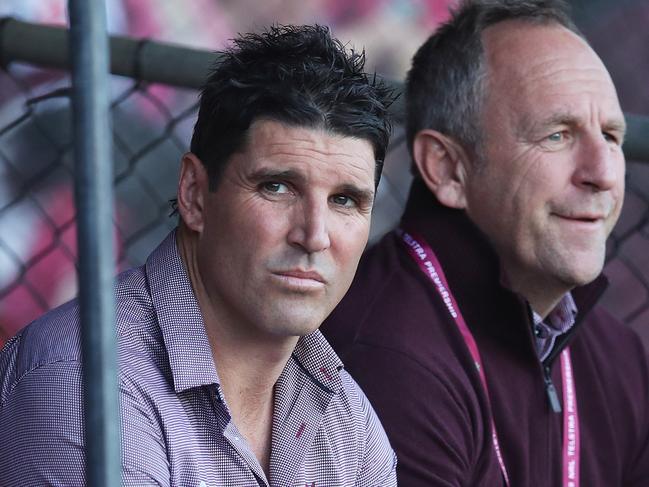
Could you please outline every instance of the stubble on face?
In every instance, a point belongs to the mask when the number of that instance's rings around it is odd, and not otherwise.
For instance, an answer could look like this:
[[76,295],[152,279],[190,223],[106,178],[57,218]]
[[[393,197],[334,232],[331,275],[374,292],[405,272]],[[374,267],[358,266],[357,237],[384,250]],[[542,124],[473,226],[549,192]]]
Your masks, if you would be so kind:
[[207,194],[205,209],[206,227],[199,239],[198,251],[202,276],[210,301],[218,311],[221,324],[257,337],[296,337],[314,331],[347,291],[367,240],[374,193],[374,156],[371,144],[366,141],[332,134],[322,130],[287,126],[275,121],[263,120],[252,125],[247,149],[232,157],[215,192]]
[[531,25],[518,21],[506,21],[491,27],[483,35],[488,76],[482,122],[484,163],[479,169],[470,172],[467,182],[467,213],[493,244],[500,257],[508,280],[514,289],[541,307],[556,301],[571,288],[592,281],[601,271],[604,260],[606,239],[619,215],[624,191],[624,159],[620,148],[624,129],[623,117],[612,82],[602,63],[582,39],[563,27]]

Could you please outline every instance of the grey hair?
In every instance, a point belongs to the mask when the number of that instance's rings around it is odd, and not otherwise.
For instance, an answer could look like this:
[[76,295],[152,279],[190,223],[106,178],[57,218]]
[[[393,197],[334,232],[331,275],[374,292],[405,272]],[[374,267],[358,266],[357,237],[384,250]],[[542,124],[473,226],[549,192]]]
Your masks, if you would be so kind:
[[451,12],[451,19],[434,32],[415,54],[406,81],[406,134],[410,153],[416,134],[423,129],[433,129],[453,138],[476,156],[482,140],[482,128],[480,122],[486,86],[486,65],[482,37],[483,31],[488,27],[507,20],[519,20],[539,25],[560,25],[584,38],[571,19],[567,3],[562,0],[463,0],[457,10]]

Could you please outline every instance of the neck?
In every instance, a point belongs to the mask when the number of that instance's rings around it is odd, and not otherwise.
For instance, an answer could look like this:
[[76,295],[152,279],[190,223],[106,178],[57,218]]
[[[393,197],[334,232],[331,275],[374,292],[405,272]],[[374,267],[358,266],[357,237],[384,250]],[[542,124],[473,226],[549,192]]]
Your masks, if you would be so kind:
[[559,302],[561,298],[547,302],[541,302],[527,299],[533,311],[537,314],[544,320],[549,315]]
[[271,389],[295,347],[298,337],[273,336],[254,327],[254,323],[247,323],[244,317],[223,302],[222,298],[215,293],[210,293],[205,284],[197,258],[197,235],[181,224],[178,230],[177,239],[180,256],[185,265],[193,290],[199,305],[215,362],[218,366],[219,378],[224,379],[232,369],[238,373],[236,381],[248,390],[258,389],[258,392]]
[[185,265],[192,287],[200,308],[222,391],[233,419],[238,428],[252,446],[262,466],[266,469],[269,456],[274,386],[292,353],[297,342],[298,337],[278,337],[263,333],[225,306],[220,297],[209,292],[202,277],[197,259],[197,235],[181,224],[178,229],[177,240],[180,255]]
[[506,286],[526,299],[533,311],[543,319],[545,319],[557,305],[565,294],[571,290],[569,286],[557,284],[537,277],[513,276],[504,271]]

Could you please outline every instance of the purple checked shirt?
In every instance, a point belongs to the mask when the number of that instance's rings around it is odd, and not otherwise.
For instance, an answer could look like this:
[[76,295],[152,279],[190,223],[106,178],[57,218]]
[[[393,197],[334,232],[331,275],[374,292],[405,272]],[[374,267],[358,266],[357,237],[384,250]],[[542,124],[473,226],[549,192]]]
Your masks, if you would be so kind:
[[[219,379],[196,299],[176,247],[174,231],[147,259],[146,265],[120,274],[117,287],[117,326],[122,447],[122,482],[127,486],[221,487],[226,486],[295,486],[304,487],[395,486],[396,457],[371,406],[319,331],[301,338],[276,384],[269,477],[265,474],[249,446],[233,422],[219,386]],[[79,317],[75,300],[42,316],[8,342],[0,354],[0,486],[84,486],[83,417]]]

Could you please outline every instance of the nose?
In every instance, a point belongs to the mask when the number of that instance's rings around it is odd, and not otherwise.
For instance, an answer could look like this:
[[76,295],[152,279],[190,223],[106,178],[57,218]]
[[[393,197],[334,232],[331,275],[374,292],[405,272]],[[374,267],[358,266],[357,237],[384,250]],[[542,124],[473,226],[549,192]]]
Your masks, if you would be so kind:
[[300,205],[296,205],[292,210],[291,221],[291,227],[288,234],[288,240],[290,245],[301,248],[305,252],[310,254],[323,251],[331,246],[328,224],[328,219],[329,207],[326,201],[305,200]]
[[601,133],[582,140],[577,156],[577,165],[574,175],[574,184],[594,192],[608,191],[615,187],[624,176],[624,156],[620,147],[605,139]]

